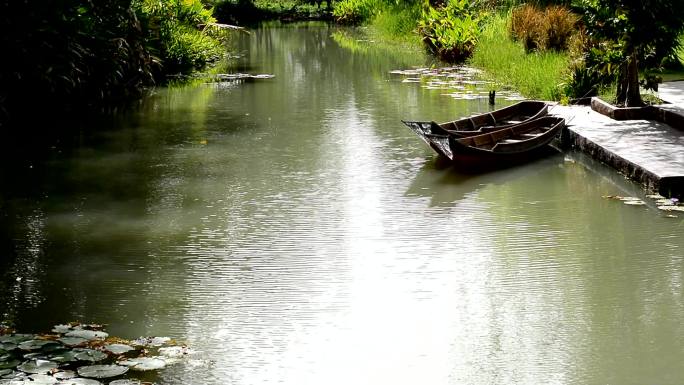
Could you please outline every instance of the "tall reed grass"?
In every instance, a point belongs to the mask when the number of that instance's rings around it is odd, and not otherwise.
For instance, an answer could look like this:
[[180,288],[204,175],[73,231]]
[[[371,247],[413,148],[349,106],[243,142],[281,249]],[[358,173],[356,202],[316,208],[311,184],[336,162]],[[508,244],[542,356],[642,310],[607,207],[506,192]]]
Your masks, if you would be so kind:
[[510,19],[510,14],[498,14],[492,16],[481,33],[479,43],[469,63],[474,66],[483,69],[495,82],[511,86],[526,97],[547,100],[561,100],[561,86],[569,66],[570,58],[567,53],[553,51],[535,52],[527,53],[521,42],[515,42],[509,37],[508,23]]
[[521,6],[513,8],[511,12],[510,31],[512,37],[516,40],[522,41],[525,47],[528,51],[537,50],[547,50],[551,49],[560,50],[565,50],[568,46],[571,36],[577,31],[577,25],[579,21],[579,16],[571,12],[569,8],[562,6],[554,5],[542,8],[529,4],[525,4]]

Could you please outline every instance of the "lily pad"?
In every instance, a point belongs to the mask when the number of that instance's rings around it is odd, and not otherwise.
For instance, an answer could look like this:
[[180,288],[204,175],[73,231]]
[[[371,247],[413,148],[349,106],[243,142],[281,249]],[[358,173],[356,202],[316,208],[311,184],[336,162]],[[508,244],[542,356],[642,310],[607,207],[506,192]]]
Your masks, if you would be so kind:
[[665,205],[661,206],[658,206],[658,209],[665,211],[680,211],[684,212],[684,206]]
[[77,373],[71,370],[64,370],[54,373],[53,375],[56,379],[61,380],[71,379],[77,377]]
[[17,348],[18,345],[14,343],[8,342],[0,342],[0,351],[8,352],[13,350]]
[[103,360],[107,358],[107,354],[98,350],[77,348],[73,350],[75,354],[75,358],[80,361],[84,361],[95,362]]
[[31,380],[30,384],[35,385],[52,385],[57,384],[58,380],[52,376],[43,374],[33,374],[29,376],[29,378]]
[[22,342],[35,339],[35,335],[25,334],[14,334],[10,335],[4,335],[0,336],[0,343],[7,343],[18,344]]
[[52,341],[44,340],[40,340],[32,339],[34,340],[30,340],[22,342],[18,345],[19,348],[23,350],[30,350],[28,351],[41,349],[46,345],[52,343]]
[[48,356],[47,358],[44,353],[37,352],[35,353],[29,353],[24,355],[23,358],[26,359],[39,359],[48,360]]
[[173,346],[169,347],[164,347],[159,349],[159,354],[165,357],[172,358],[179,358],[183,357],[187,355],[196,353],[195,351],[185,346]]
[[28,376],[25,373],[17,371],[11,370],[10,373],[9,373],[2,375],[2,379],[22,379]]
[[16,367],[22,362],[18,360],[13,358],[8,358],[5,360],[0,360],[0,369],[12,369]]
[[57,385],[101,385],[103,384],[99,381],[95,380],[86,378],[75,378],[71,379],[63,380],[57,383]]
[[77,346],[86,343],[88,340],[84,338],[78,337],[63,337],[58,339],[61,343],[67,346]]
[[117,365],[94,365],[90,366],[85,366],[78,368],[78,374],[83,377],[96,378],[106,378],[115,377],[126,373],[129,369],[128,367]]
[[109,344],[104,346],[104,349],[110,353],[118,355],[126,353],[136,349],[131,346],[123,344]]
[[141,346],[148,346],[157,347],[162,346],[170,342],[172,338],[166,337],[142,337],[133,341],[133,344]]
[[134,370],[141,371],[155,370],[164,368],[166,365],[166,361],[160,358],[152,357],[141,357],[122,361],[119,364],[127,366]]
[[23,372],[33,374],[44,374],[49,372],[58,367],[57,363],[51,361],[43,360],[28,360],[16,368]]
[[109,383],[109,385],[141,385],[141,381],[137,380],[125,379],[119,379],[121,380],[116,380]]
[[74,362],[79,360],[77,357],[78,352],[76,352],[72,350],[64,352],[62,352],[51,355],[50,358],[53,361],[60,362],[58,363]]
[[28,385],[31,383],[29,382],[25,382],[24,380],[20,379],[7,379],[5,380],[0,380],[0,385]]
[[93,340],[104,339],[110,336],[106,333],[101,331],[87,330],[74,330],[65,334],[66,337],[74,337],[83,338],[89,340]]
[[72,330],[72,327],[70,325],[64,324],[59,324],[61,325],[56,325],[53,327],[52,332],[57,333],[63,334],[67,333]]

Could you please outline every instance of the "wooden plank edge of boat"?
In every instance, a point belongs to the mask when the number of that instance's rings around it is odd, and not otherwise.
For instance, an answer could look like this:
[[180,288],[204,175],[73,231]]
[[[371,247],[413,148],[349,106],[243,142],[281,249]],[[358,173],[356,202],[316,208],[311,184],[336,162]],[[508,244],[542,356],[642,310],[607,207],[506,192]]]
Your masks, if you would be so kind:
[[[459,119],[454,121],[436,124],[445,134],[449,134],[461,137],[473,136],[498,130],[514,126],[543,117],[547,115],[549,106],[547,102],[532,100],[522,101],[507,107],[487,113],[476,115],[472,117]],[[527,108],[531,114],[522,120],[509,123],[497,125],[497,122],[512,118],[517,111]],[[471,126],[475,128],[470,130],[458,130],[448,129],[443,126],[448,125],[456,125],[457,122],[461,122],[469,119]],[[525,106],[534,106],[534,108],[530,107]]]
[[[508,127],[545,116],[548,112],[548,103],[543,101],[531,100],[525,100],[500,109],[475,115],[470,117],[464,117],[452,121],[441,123],[437,123],[434,121],[415,121],[401,120],[407,126],[426,142],[424,134],[451,135],[455,135],[461,137],[472,136]],[[532,113],[528,117],[521,121],[497,126],[496,123],[504,118],[509,118],[521,110],[525,110]],[[457,122],[469,121],[471,125],[475,130],[451,130],[444,127],[446,125],[456,125]]]
[[[504,157],[518,155],[528,153],[538,148],[548,145],[566,124],[563,118],[551,116],[546,116],[531,121],[527,121],[523,123],[492,132],[464,138],[449,137],[450,152],[453,154],[467,153],[477,155],[496,157]],[[519,140],[504,142],[514,137],[520,137],[528,132],[546,128],[542,133]],[[491,149],[478,147],[478,143],[494,144]]]

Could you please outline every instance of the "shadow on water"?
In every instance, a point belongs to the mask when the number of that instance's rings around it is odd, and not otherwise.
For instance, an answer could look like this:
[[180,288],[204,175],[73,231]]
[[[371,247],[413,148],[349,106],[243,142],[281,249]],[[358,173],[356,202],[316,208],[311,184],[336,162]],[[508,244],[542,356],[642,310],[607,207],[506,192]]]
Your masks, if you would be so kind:
[[481,169],[477,170],[460,168],[443,157],[436,157],[425,163],[418,172],[404,195],[408,197],[416,196],[430,198],[430,206],[446,206],[461,200],[489,185],[501,185],[522,177],[528,177],[551,167],[556,167],[562,164],[564,160],[564,155],[551,148],[546,154],[526,163],[520,164],[512,164],[495,169]]

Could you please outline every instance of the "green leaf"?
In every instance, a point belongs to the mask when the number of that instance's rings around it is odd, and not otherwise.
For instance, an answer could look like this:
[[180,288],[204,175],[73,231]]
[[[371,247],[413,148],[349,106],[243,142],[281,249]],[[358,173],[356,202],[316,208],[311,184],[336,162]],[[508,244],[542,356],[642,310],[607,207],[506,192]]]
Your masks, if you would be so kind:
[[77,369],[79,375],[83,377],[96,378],[109,378],[118,376],[126,373],[129,369],[128,367],[117,365],[93,365],[89,366],[84,366]]

